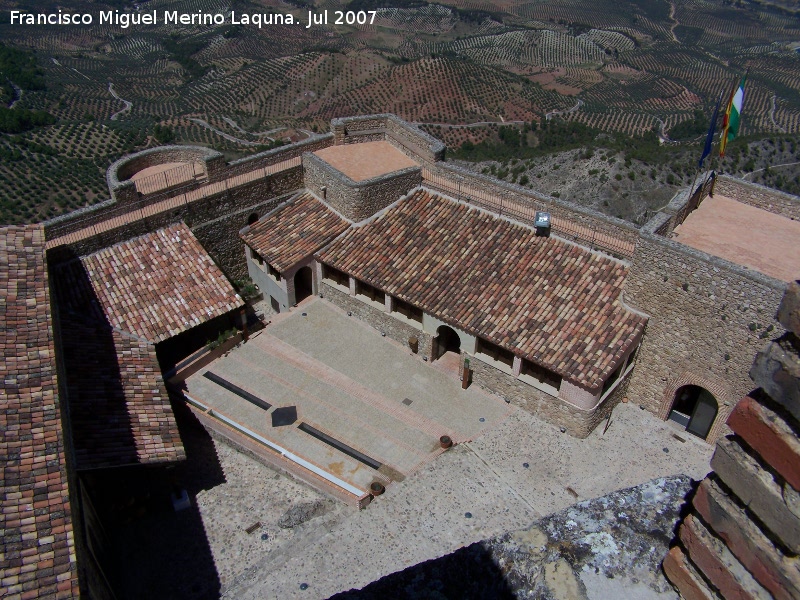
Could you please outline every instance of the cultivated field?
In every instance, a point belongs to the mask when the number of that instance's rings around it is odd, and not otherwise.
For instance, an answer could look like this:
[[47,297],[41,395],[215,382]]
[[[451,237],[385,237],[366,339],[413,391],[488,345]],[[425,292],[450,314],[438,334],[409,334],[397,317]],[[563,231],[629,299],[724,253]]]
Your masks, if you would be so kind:
[[[708,117],[718,96],[749,68],[742,135],[755,136],[800,134],[800,16],[790,3],[729,3],[722,0],[683,0],[599,1],[446,0],[432,5],[420,0],[316,0],[313,5],[297,0],[150,0],[137,10],[225,13],[230,11],[291,14],[305,23],[308,10],[377,10],[374,24],[346,26],[231,26],[163,26],[22,27],[8,24],[8,10],[137,11],[136,5],[126,0],[109,5],[84,1],[66,3],[0,0],[0,38],[5,45],[32,53],[45,89],[17,87],[0,64],[3,104],[22,110],[47,111],[56,123],[0,136],[0,219],[5,223],[36,220],[105,199],[104,169],[122,153],[164,142],[190,143],[216,147],[232,158],[325,129],[331,117],[391,111],[410,121],[425,125],[454,149],[467,141],[474,144],[496,136],[485,124],[559,120],[583,124],[599,131],[635,136],[655,130],[668,142],[671,129],[694,118],[697,110]],[[701,134],[681,142],[699,149]],[[777,177],[771,183],[787,186],[792,177]]]

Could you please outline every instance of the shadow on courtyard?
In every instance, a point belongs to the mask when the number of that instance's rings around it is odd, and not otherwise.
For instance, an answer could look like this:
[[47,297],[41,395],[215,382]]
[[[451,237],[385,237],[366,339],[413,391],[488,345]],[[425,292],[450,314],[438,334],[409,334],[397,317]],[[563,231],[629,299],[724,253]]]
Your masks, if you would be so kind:
[[[84,477],[105,530],[113,556],[109,575],[118,600],[137,600],[142,598],[177,599],[214,599],[220,596],[221,584],[196,498],[198,493],[224,483],[225,478],[209,434],[181,402],[172,402],[187,457],[186,461],[170,467],[133,467],[88,474]],[[186,490],[190,501],[190,507],[178,511],[173,508],[172,495],[178,490]]]
[[490,552],[481,541],[439,558],[427,561],[384,577],[359,590],[352,590],[334,595],[330,600],[384,600],[388,598],[395,600],[415,600],[421,598],[448,598],[464,600],[510,600],[516,598],[512,587]]

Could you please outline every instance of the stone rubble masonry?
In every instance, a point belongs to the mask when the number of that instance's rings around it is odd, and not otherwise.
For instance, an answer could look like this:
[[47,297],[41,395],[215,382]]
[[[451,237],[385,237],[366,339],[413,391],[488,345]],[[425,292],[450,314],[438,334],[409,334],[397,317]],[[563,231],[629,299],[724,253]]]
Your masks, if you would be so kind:
[[[692,513],[680,527],[678,540],[662,564],[666,575],[686,599],[696,594],[696,583],[688,574],[688,566],[696,567],[724,598],[749,598],[772,597],[782,600],[800,598],[800,448],[797,392],[800,375],[797,340],[792,323],[800,303],[800,286],[790,284],[777,311],[784,325],[789,325],[791,331],[769,344],[757,355],[751,373],[759,389],[742,399],[731,412],[728,423],[734,434],[718,439],[711,463],[713,473],[701,482],[691,502]],[[686,549],[688,560],[680,562]]]
[[416,166],[357,182],[339,171],[314,154],[306,152],[303,156],[304,184],[306,188],[322,199],[343,216],[351,221],[358,222],[368,218],[406,194],[412,189],[419,186],[422,180],[420,167]]
[[132,222],[71,244],[57,247],[48,251],[48,258],[54,262],[92,253],[115,244],[156,230],[180,221],[185,222],[195,234],[226,275],[233,280],[240,279],[247,275],[244,258],[244,245],[237,232],[247,224],[249,215],[255,213],[260,216],[273,209],[285,196],[302,188],[302,168],[295,167],[218,194],[211,195],[187,205],[182,205],[173,211],[167,211]]
[[586,438],[602,420],[606,418],[625,395],[626,381],[621,383],[600,405],[588,410],[577,407],[562,399],[550,395],[482,361],[479,356],[470,356],[473,383],[551,424],[565,428],[570,435],[580,438]]
[[714,188],[714,192],[727,197],[735,199],[739,202],[776,214],[795,220],[800,219],[800,203],[795,196],[757,184],[727,176],[718,176]]
[[785,296],[778,313],[778,320],[784,328],[800,337],[800,281],[795,281],[790,283]]
[[770,472],[761,467],[757,459],[746,451],[739,440],[733,437],[727,437],[720,440],[711,461],[711,466],[720,479],[747,508],[766,526],[773,536],[791,552],[796,554],[800,553],[800,520],[787,506],[781,485]]
[[357,117],[351,117],[332,119],[331,126],[335,145],[369,141],[384,140],[389,142],[414,159],[429,162],[444,161],[446,147],[442,142],[408,123],[391,114],[380,114]]
[[398,319],[375,308],[331,286],[323,281],[321,288],[321,292],[324,298],[343,310],[352,313],[352,316],[366,323],[380,332],[385,333],[387,337],[396,341],[409,348],[409,338],[414,337],[419,341],[418,354],[422,357],[427,357],[430,361],[432,346],[432,336],[413,326],[402,322]]
[[713,394],[719,405],[717,418],[707,438],[712,443],[721,434],[726,418],[737,401],[752,390],[752,382],[747,374],[752,364],[754,356],[763,345],[765,335],[782,335],[781,327],[773,321],[785,288],[784,283],[700,252],[659,236],[643,232],[623,290],[623,302],[651,316],[639,351],[638,364],[648,367],[634,369],[630,386],[630,395],[652,412],[666,419],[679,387],[689,384],[701,386]]
[[741,563],[749,570],[760,584],[771,592],[777,600],[789,600],[800,598],[800,563],[797,557],[788,557],[782,553],[736,503],[713,479],[705,479],[698,488],[693,500],[693,506],[708,525],[724,542]]
[[680,547],[674,546],[670,550],[663,562],[663,569],[668,578],[680,589],[681,595],[684,600],[716,600],[720,597],[711,589],[684,554]]
[[728,426],[739,436],[760,456],[761,460],[769,464],[783,479],[797,490],[800,490],[800,439],[783,419],[767,407],[748,396],[738,403],[728,419]]
[[698,518],[690,514],[680,527],[679,536],[692,562],[717,589],[723,598],[741,600],[769,600],[771,596],[752,576],[731,553],[722,541],[714,537]]

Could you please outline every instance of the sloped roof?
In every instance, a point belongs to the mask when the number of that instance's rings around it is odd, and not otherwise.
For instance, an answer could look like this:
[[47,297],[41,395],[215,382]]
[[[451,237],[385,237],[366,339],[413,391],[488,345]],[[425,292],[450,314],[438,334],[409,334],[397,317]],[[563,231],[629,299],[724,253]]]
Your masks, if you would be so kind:
[[588,390],[598,390],[645,325],[645,319],[625,309],[618,300],[627,272],[626,265],[555,238],[536,237],[533,230],[420,189],[369,223],[352,229],[317,254],[319,260],[421,308],[444,321],[497,344],[551,370]]
[[61,327],[76,467],[84,469],[170,462],[185,459],[185,453],[161,374],[154,345],[100,322],[91,322],[80,316],[61,313]]
[[241,236],[245,243],[258,252],[268,263],[281,272],[292,267],[305,258],[309,256],[346,230],[350,224],[308,193],[300,195],[249,227]]
[[[72,285],[63,285],[65,307],[76,312],[90,311],[97,315],[100,310],[111,326],[133,334],[154,343],[160,342],[243,305],[242,301],[228,281],[185,224],[179,223],[115,245],[79,259],[83,269],[74,262],[58,270],[58,275]],[[86,287],[86,279],[91,284],[91,291]]]
[[0,526],[2,545],[0,552],[0,577],[4,596],[19,597],[26,593],[39,598],[77,598],[79,593],[61,417],[56,377],[55,356],[45,253],[43,226],[9,227],[0,229],[0,339],[0,345],[4,358],[0,363],[0,462],[2,470],[0,485]]

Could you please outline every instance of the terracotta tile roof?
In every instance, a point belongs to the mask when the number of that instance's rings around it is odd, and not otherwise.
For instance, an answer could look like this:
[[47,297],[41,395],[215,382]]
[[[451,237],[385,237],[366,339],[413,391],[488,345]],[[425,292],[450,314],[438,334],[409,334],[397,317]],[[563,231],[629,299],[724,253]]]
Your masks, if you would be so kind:
[[90,322],[79,316],[62,313],[60,320],[76,468],[85,469],[171,462],[185,459],[185,454],[153,344],[99,322]]
[[241,236],[245,243],[255,250],[271,265],[280,272],[290,268],[319,249],[346,230],[350,224],[307,192],[295,198],[252,225]]
[[[117,244],[80,259],[92,286],[93,296],[80,282],[80,272],[74,262],[69,267],[59,268],[58,275],[63,278],[76,277],[76,287],[68,288],[64,301],[67,308],[76,311],[102,311],[110,325],[155,343],[162,341],[243,305],[242,301],[228,281],[185,224],[179,223],[122,243]],[[97,305],[93,308],[90,302],[96,298]]]
[[2,541],[0,552],[0,579],[3,598],[77,598],[79,594],[60,408],[57,387],[51,313],[44,248],[44,235],[42,226],[7,227],[0,230],[0,344],[4,358],[0,366],[0,461],[2,468],[0,487],[0,534]]
[[557,373],[588,390],[597,391],[644,326],[645,319],[626,310],[618,300],[628,268],[615,261],[554,238],[537,237],[531,229],[421,190],[362,227],[355,227],[317,254],[319,260],[419,307],[442,320],[510,350]]

